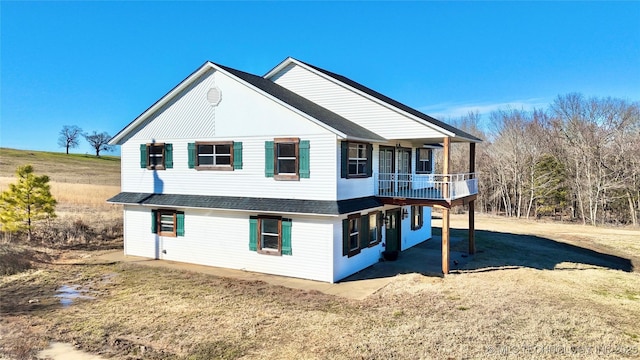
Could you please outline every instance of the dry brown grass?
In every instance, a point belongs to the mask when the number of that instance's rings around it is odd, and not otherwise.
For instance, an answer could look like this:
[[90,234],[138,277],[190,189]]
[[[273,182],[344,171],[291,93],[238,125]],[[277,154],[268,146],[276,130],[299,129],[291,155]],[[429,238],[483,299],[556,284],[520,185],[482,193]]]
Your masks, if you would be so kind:
[[[493,239],[478,238],[478,258],[469,262],[469,269],[443,278],[412,274],[398,275],[391,284],[364,300],[359,301],[254,282],[218,278],[210,275],[127,264],[70,266],[66,265],[44,265],[24,273],[2,278],[0,285],[1,311],[0,331],[24,322],[35,340],[43,338],[75,343],[86,350],[123,359],[137,358],[154,359],[273,359],[354,359],[480,359],[495,358],[564,359],[640,358],[640,274],[584,263],[558,263],[552,267],[539,267],[537,262],[497,270],[483,265],[489,256],[507,256],[497,250],[491,254],[489,246],[501,246],[531,252],[524,257],[540,258],[555,247],[551,236],[533,246],[516,243],[528,238],[502,235]],[[64,284],[79,284],[97,298],[62,308],[53,296],[55,288]],[[478,227],[500,235],[504,231],[536,233],[538,224],[479,217]],[[574,243],[591,244],[590,236],[576,236],[593,228],[559,224],[551,230],[559,235],[570,232]],[[636,230],[615,235],[606,245],[613,249],[638,239]],[[453,224],[462,224],[464,217],[457,217]],[[522,254],[513,254],[513,261],[520,261]],[[39,302],[29,304],[27,300],[38,297]],[[65,256],[83,257],[66,251]]]
[[[390,285],[364,300],[358,301],[249,281],[227,279],[196,273],[127,264],[83,265],[83,260],[96,254],[90,246],[65,246],[46,251],[50,259],[32,258],[29,270],[0,278],[0,358],[28,359],[52,340],[72,343],[85,350],[118,359],[275,359],[559,359],[640,358],[640,274],[629,270],[632,263],[638,269],[640,234],[639,230],[600,228],[479,216],[476,223],[478,228],[477,255],[458,273],[441,278],[412,274],[397,275]],[[102,187],[65,185],[60,173],[52,188],[59,198],[59,221],[68,221],[67,230],[117,223],[122,209],[102,203],[117,187],[117,183],[104,183]],[[62,285],[78,285],[96,300],[79,300],[69,307],[62,307],[54,291]],[[466,216],[453,216],[452,227],[466,228]],[[4,248],[8,259],[15,259],[15,248]],[[56,233],[51,237],[72,236],[67,233]],[[464,235],[464,231],[454,230],[454,236]],[[84,242],[75,237],[71,243]]]

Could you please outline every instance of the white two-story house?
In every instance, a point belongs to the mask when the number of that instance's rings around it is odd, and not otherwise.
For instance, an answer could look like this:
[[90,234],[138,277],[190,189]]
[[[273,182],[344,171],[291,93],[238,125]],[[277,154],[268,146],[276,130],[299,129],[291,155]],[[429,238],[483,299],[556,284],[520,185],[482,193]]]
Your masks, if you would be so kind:
[[[110,144],[121,146],[122,168],[122,192],[107,201],[124,205],[124,254],[332,282],[338,281],[379,261],[383,251],[403,251],[431,237],[431,207],[436,206],[443,208],[443,272],[448,273],[448,209],[455,204],[470,204],[470,251],[473,252],[473,205],[477,192],[477,179],[474,173],[474,145],[479,139],[387,97],[349,79],[292,58],[288,58],[262,77],[210,62],[205,63],[113,137]],[[470,143],[470,172],[465,174],[448,174],[448,154],[451,143]],[[444,148],[443,170],[437,174],[434,168],[433,148]]]

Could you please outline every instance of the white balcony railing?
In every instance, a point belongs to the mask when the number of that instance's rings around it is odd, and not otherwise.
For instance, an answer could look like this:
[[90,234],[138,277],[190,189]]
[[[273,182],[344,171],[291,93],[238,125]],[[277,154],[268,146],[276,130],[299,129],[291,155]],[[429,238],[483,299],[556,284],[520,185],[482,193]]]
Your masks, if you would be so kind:
[[412,199],[453,200],[476,194],[478,193],[478,180],[475,173],[453,174],[409,174],[387,173],[378,173],[374,175],[376,190],[376,194],[381,197],[392,197]]

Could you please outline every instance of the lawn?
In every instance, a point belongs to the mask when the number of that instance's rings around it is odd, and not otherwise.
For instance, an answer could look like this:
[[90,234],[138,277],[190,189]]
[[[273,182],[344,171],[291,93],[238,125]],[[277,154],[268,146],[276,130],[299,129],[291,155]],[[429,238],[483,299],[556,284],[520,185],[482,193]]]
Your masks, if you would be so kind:
[[[396,359],[523,358],[640,358],[640,274],[631,267],[637,261],[629,247],[640,239],[638,230],[596,228],[567,224],[547,224],[479,216],[477,246],[480,252],[461,270],[445,277],[431,277],[418,274],[398,274],[392,283],[364,300],[359,301],[265,284],[261,282],[225,279],[209,275],[126,264],[74,265],[93,253],[85,250],[67,250],[57,254],[56,264],[38,263],[34,269],[2,278],[0,285],[1,341],[5,355],[28,354],[52,340],[72,343],[87,351],[119,359],[200,359],[223,358],[268,359],[277,358]],[[61,306],[55,292],[61,285],[77,285],[94,299],[76,301],[68,307]],[[609,231],[617,233],[604,244],[594,234]],[[465,217],[454,217],[452,225],[461,228]]]
[[[480,215],[476,219],[478,253],[452,274],[442,277],[412,273],[396,275],[390,284],[363,300],[352,300],[320,293],[291,289],[260,282],[221,278],[204,274],[119,263],[92,265],[88,262],[106,249],[121,248],[122,209],[118,206],[106,205],[104,201],[119,191],[119,159],[0,149],[0,168],[3,175],[28,162],[52,178],[52,191],[59,202],[58,227],[48,247],[8,244],[0,244],[0,359],[29,359],[52,341],[69,343],[88,352],[115,359],[471,359],[640,358],[640,231],[626,228],[605,228],[510,219]],[[76,289],[82,297],[64,307],[57,291],[64,286]],[[453,237],[465,237],[466,215],[452,216]],[[453,244],[452,250],[466,250],[465,241]],[[13,179],[0,179],[0,189]],[[63,233],[69,240],[59,240]]]

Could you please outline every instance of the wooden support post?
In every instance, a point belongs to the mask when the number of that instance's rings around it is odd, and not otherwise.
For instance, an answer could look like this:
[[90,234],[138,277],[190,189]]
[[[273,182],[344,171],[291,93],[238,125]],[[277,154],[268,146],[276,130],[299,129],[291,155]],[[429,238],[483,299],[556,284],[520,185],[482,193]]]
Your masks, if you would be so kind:
[[443,208],[442,213],[442,271],[445,275],[449,273],[450,257],[450,208]]
[[[469,211],[469,240],[469,254],[475,254],[475,201],[473,200],[468,203]],[[475,143],[471,142],[470,145],[470,152],[469,156],[470,160],[469,163],[469,167],[470,177],[474,179],[475,167]]]
[[470,201],[468,205],[469,207],[469,245],[469,254],[474,254],[475,252],[475,201]]
[[[443,208],[442,215],[442,271],[445,275],[449,273],[450,259],[450,208]],[[445,200],[451,201],[450,191],[450,187],[448,183],[449,179],[448,175],[450,170],[450,138],[445,136],[443,143],[443,170],[442,174],[444,175],[443,182],[444,180],[443,194],[446,198]]]

